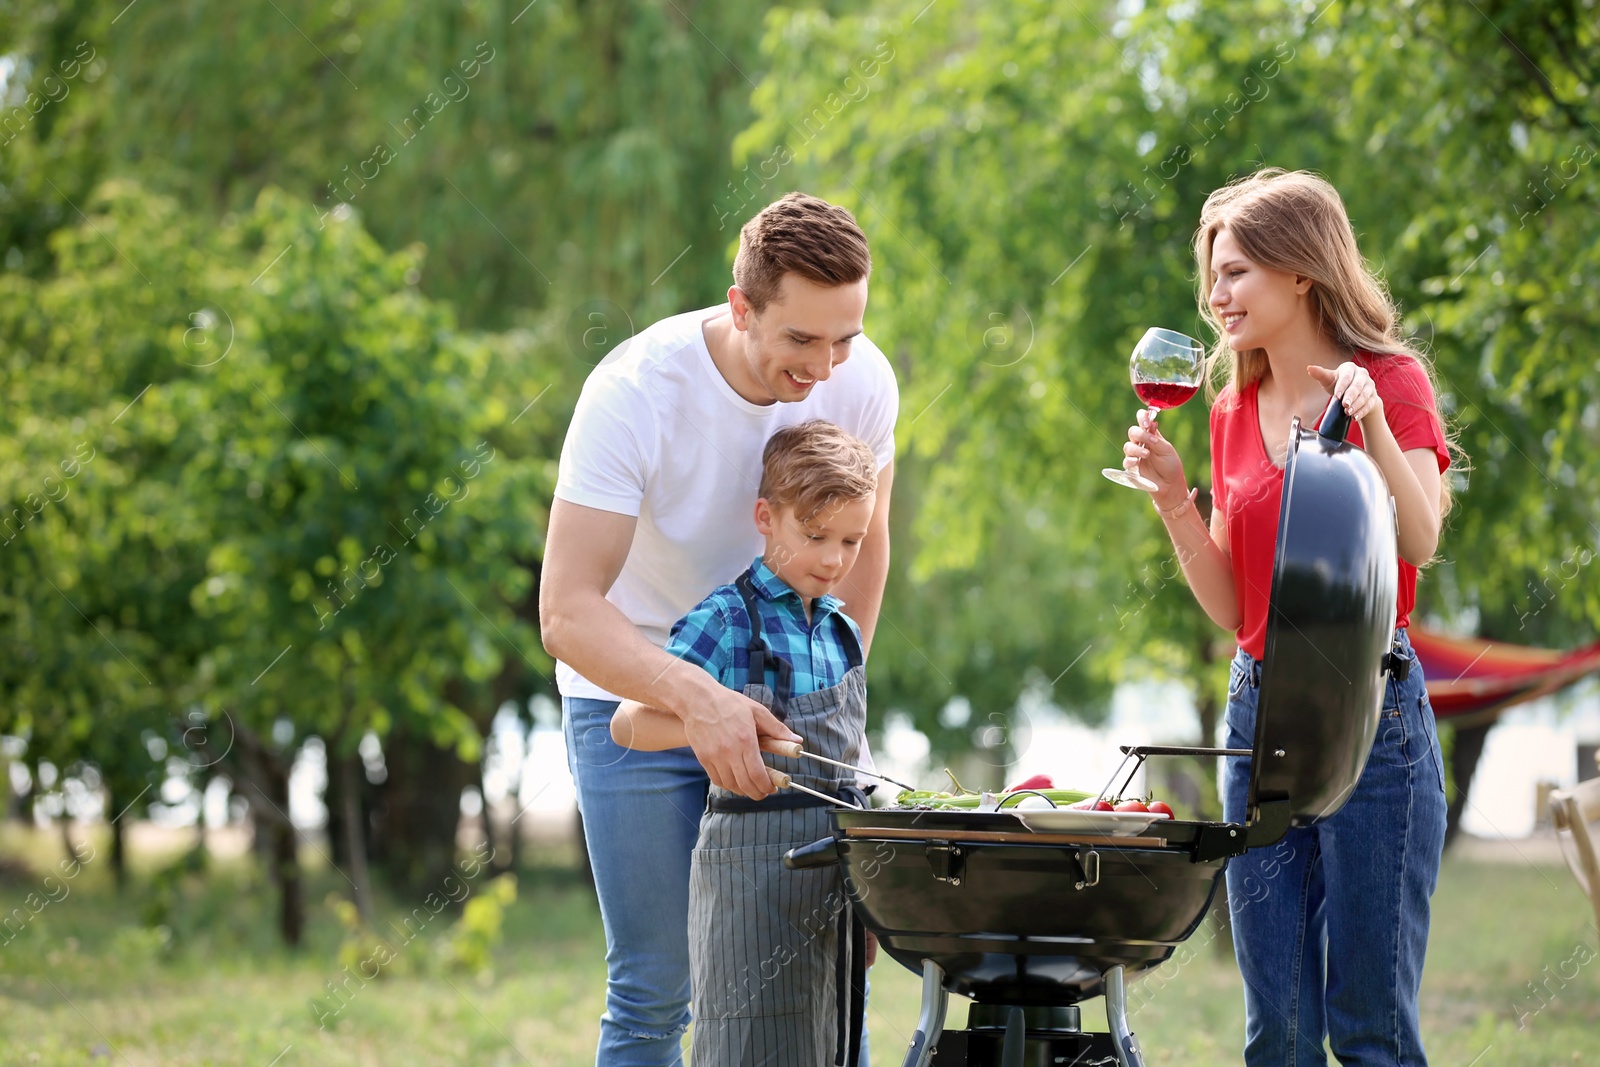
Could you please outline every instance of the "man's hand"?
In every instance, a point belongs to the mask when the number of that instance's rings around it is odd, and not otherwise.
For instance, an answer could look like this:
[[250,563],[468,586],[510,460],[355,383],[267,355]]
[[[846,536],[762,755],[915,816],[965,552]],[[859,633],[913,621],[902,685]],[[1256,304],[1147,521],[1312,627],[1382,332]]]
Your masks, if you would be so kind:
[[774,792],[767,768],[760,756],[760,737],[799,742],[803,740],[758,702],[730,689],[717,687],[706,691],[705,697],[683,716],[684,728],[690,745],[714,785],[754,799],[764,799]]

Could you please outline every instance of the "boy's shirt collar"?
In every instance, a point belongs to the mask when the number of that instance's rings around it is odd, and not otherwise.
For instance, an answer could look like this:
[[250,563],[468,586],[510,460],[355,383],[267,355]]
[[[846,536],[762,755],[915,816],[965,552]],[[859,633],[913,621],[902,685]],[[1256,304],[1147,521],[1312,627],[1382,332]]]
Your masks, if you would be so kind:
[[[753,586],[759,595],[768,600],[779,601],[786,597],[794,599],[796,608],[803,614],[804,607],[799,594],[768,567],[761,556],[756,556],[749,571]],[[845,603],[830,593],[814,599],[812,606],[813,624],[829,613],[840,610]]]

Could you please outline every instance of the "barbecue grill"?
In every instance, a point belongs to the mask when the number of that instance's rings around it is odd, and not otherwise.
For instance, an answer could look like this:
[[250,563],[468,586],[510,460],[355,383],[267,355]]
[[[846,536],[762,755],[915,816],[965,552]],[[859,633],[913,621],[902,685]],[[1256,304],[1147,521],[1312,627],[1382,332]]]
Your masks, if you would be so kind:
[[[1047,1065],[1142,1067],[1143,1060],[1126,1014],[1126,983],[1163,962],[1203,921],[1230,857],[1278,842],[1289,827],[1313,823],[1338,811],[1356,785],[1375,735],[1389,660],[1398,591],[1395,516],[1386,483],[1372,459],[1345,440],[1350,421],[1335,400],[1314,432],[1291,423],[1254,745],[1249,749],[1160,746],[1123,747],[1124,764],[1169,756],[1249,758],[1252,768],[1247,821],[1239,823],[1160,819],[1132,833],[1101,829],[1092,812],[978,811],[831,808],[833,835],[788,853],[784,864],[795,869],[839,864],[855,911],[889,956],[923,977],[922,1013],[903,1064],[926,1067],[936,1053],[939,1067],[1029,1067]],[[1079,1026],[1079,1003],[1103,995],[1111,1033],[1088,1033]],[[946,1004],[952,992],[972,999],[966,1030],[943,1030]]]

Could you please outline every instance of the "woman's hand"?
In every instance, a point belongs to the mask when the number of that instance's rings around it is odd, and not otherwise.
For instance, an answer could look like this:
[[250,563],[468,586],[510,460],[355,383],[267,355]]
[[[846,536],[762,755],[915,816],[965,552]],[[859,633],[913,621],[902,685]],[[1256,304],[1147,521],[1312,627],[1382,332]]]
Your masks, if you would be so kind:
[[1313,365],[1307,368],[1309,374],[1322,386],[1330,390],[1334,399],[1342,402],[1345,413],[1352,419],[1361,422],[1374,415],[1382,419],[1383,405],[1369,372],[1354,362],[1347,361],[1339,365],[1335,371]]
[[[1176,550],[1177,561],[1200,606],[1219,627],[1230,632],[1241,625],[1230,557],[1195,509],[1185,503],[1192,500],[1181,460],[1172,444],[1163,437],[1150,410],[1140,410],[1137,424],[1129,429],[1123,469],[1131,469],[1136,461],[1143,476],[1158,485],[1150,494]],[[1226,544],[1220,509],[1211,517]]]
[[1161,434],[1156,420],[1148,409],[1140,409],[1136,425],[1129,428],[1128,441],[1124,446],[1124,470],[1132,470],[1136,464],[1140,473],[1159,487],[1151,493],[1157,508],[1169,510],[1180,505],[1189,492],[1182,463],[1175,449]]
[[1395,504],[1398,537],[1397,546],[1400,558],[1418,567],[1425,566],[1437,551],[1442,519],[1442,480],[1432,448],[1415,448],[1402,452],[1385,420],[1383,403],[1368,372],[1353,362],[1344,362],[1335,371],[1311,365],[1307,372],[1344,404],[1345,412],[1362,424],[1363,446],[1382,472]]

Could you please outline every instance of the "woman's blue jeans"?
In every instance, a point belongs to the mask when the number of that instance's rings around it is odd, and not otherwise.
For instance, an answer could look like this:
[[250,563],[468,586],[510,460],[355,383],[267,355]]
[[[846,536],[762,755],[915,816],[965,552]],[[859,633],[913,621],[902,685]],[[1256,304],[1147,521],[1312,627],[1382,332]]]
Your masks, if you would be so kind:
[[[1252,1067],[1304,1067],[1325,1065],[1324,1038],[1342,1065],[1426,1065],[1418,1018],[1418,997],[1429,930],[1430,900],[1438,875],[1446,821],[1443,763],[1421,667],[1402,629],[1401,650],[1411,658],[1407,680],[1389,681],[1373,748],[1353,794],[1336,814],[1310,827],[1291,829],[1277,845],[1252,850],[1231,860],[1226,872],[1234,947],[1244,983],[1246,1015],[1245,1062]],[[1260,676],[1257,662],[1241,649],[1231,665],[1226,747],[1253,747]],[[1251,760],[1226,759],[1223,777],[1224,818],[1244,822]]]

